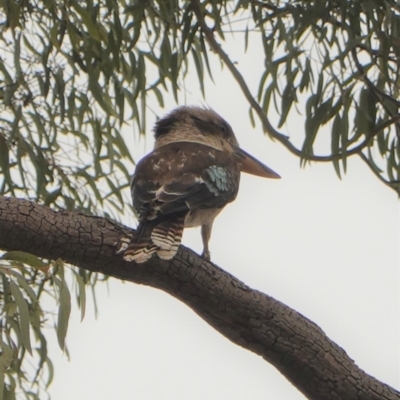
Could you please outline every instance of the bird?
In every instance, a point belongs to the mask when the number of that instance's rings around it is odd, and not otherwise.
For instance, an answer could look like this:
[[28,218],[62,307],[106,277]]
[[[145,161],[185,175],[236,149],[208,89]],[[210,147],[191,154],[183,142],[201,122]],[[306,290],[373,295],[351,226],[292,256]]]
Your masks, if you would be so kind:
[[117,253],[122,253],[125,260],[130,262],[143,263],[147,261],[155,254],[163,260],[171,260],[176,254],[180,245],[184,228],[200,226],[203,245],[202,258],[210,260],[209,242],[214,220],[226,205],[234,200],[238,192],[241,172],[274,179],[281,178],[277,173],[240,148],[232,128],[227,121],[212,109],[195,106],[179,106],[156,122],[154,128],[155,143],[152,151],[137,163],[131,185],[131,192],[134,209],[138,212],[139,223],[136,231],[130,237],[123,240]]

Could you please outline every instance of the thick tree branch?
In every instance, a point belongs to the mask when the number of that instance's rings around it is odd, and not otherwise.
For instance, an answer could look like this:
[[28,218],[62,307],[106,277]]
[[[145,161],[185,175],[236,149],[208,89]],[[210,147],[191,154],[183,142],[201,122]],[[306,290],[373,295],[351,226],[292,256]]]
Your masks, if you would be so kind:
[[272,364],[309,399],[321,400],[340,399],[360,399],[367,400],[400,399],[400,393],[365,373],[348,357],[344,350],[330,340],[319,327],[305,317],[269,296],[252,289],[213,264],[205,261],[188,249],[181,247],[176,257],[170,261],[163,261],[155,257],[145,264],[126,263],[120,256],[116,256],[114,243],[131,231],[127,228],[105,218],[93,217],[77,212],[55,211],[29,201],[0,196],[0,248],[6,250],[18,250],[32,253],[40,257],[54,259],[61,258],[67,262],[88,270],[103,273],[116,278],[147,285],[163,290],[185,303],[219,332],[235,343],[259,355]]

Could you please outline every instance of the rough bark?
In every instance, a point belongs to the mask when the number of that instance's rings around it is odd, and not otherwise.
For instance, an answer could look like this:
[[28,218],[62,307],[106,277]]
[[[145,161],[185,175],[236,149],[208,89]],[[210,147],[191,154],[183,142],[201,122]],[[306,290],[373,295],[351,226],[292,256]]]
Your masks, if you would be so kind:
[[130,229],[107,219],[85,215],[79,212],[55,211],[30,201],[0,196],[0,248],[8,251],[17,250],[28,252],[44,258],[55,259],[60,258],[69,263],[91,271],[96,271],[116,278],[147,285],[163,290],[182,301],[218,331],[233,342],[256,353],[272,364],[309,399],[322,400],[329,399],[356,400],[400,399],[400,393],[365,373],[348,356],[343,349],[330,340],[318,326],[294,310],[267,295],[252,289],[215,265],[204,260],[188,249],[181,247],[176,257],[169,262],[155,258],[144,264],[127,263],[120,256],[116,256],[114,243],[129,233]]

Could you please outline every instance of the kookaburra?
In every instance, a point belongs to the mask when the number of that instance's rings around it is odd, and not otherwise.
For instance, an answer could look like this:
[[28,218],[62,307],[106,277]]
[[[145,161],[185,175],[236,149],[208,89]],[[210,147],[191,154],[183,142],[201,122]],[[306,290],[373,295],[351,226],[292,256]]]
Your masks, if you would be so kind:
[[155,134],[155,148],[137,164],[131,186],[133,204],[139,215],[139,224],[136,232],[130,240],[129,244],[125,243],[121,248],[125,260],[140,263],[147,261],[155,254],[162,259],[171,260],[178,251],[184,227],[193,227],[200,226],[204,249],[202,255],[205,259],[210,260],[209,241],[214,219],[226,205],[235,199],[239,188],[240,171],[267,178],[281,178],[274,171],[241,149],[231,127],[224,119],[211,109],[184,106],[176,109],[156,122],[154,130]]

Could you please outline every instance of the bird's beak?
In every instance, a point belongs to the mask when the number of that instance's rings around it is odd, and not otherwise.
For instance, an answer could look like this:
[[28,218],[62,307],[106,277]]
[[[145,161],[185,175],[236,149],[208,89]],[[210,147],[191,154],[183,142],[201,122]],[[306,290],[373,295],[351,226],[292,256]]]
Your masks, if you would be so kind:
[[241,165],[240,169],[242,173],[243,172],[254,175],[266,178],[278,179],[282,177],[271,169],[243,150],[238,147],[238,154],[240,158]]

